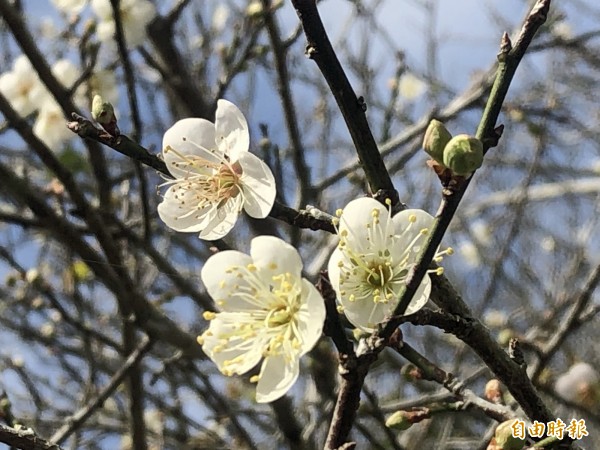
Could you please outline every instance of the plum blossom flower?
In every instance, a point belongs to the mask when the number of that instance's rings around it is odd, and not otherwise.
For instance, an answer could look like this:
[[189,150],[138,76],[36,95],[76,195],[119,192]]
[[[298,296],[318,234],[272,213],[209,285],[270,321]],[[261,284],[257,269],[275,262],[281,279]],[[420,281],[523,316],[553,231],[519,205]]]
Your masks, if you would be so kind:
[[51,0],[55,7],[59,10],[66,15],[74,15],[79,13],[86,6],[87,0]]
[[[146,38],[146,26],[153,20],[156,15],[156,10],[153,4],[147,0],[121,0],[119,8],[125,36],[127,44],[134,47],[142,44]],[[100,40],[104,41],[113,40],[115,32],[115,24],[113,18],[113,11],[110,0],[92,0],[91,5],[93,10],[100,20],[97,27],[97,33]]]
[[33,127],[33,133],[51,149],[57,150],[66,142],[73,138],[74,134],[65,126],[67,119],[66,119],[60,106],[52,99],[45,102],[41,105],[39,112]]
[[[62,109],[51,94],[44,85],[40,83],[34,89],[31,94],[39,110],[33,129],[34,133],[49,147],[55,149],[59,147],[69,140],[73,139],[74,135],[65,125],[67,119],[64,115]],[[52,65],[52,74],[67,88],[71,88],[78,78],[80,73],[75,65],[67,59],[61,59]],[[82,107],[86,104],[85,91],[84,87],[80,86],[74,94],[73,100],[77,106]]]
[[20,55],[14,61],[12,70],[4,73],[0,77],[0,92],[5,96],[17,113],[23,116],[29,115],[37,109],[37,105],[34,94],[41,85],[40,81],[28,58],[24,55]]
[[[392,218],[388,209],[373,198],[361,198],[352,201],[344,208],[339,219],[338,232],[340,239],[339,245],[331,255],[328,265],[329,278],[348,320],[359,329],[370,332],[388,315],[392,314],[399,301],[398,295],[405,284],[412,268],[416,265],[418,253],[427,239],[427,235],[433,224],[433,218],[423,210],[411,209],[400,212]],[[416,292],[405,313],[410,314],[422,308],[428,300],[431,288],[430,276],[426,274]],[[436,254],[435,261],[441,261],[443,254],[452,254],[452,248]],[[432,272],[441,273],[441,269]]]
[[561,397],[567,400],[590,408],[594,408],[600,400],[600,375],[590,364],[583,362],[578,362],[571,366],[568,371],[557,378],[555,385],[556,393]]
[[245,374],[263,359],[259,374],[250,380],[257,383],[256,399],[259,403],[270,402],[284,395],[299,377],[299,358],[310,351],[321,336],[325,315],[325,307],[322,297],[313,285],[301,276],[302,262],[296,249],[278,238],[270,236],[258,236],[251,241],[250,255],[231,250],[219,252],[208,259],[201,272],[201,278],[208,292],[222,312],[204,312],[204,318],[210,321],[210,326],[198,339],[204,350],[224,375]]
[[158,207],[159,216],[173,230],[185,232],[199,232],[200,239],[213,240],[221,238],[231,230],[242,208],[253,218],[265,218],[273,206],[276,192],[273,174],[265,163],[249,152],[249,135],[247,122],[238,108],[227,100],[218,100],[215,123],[199,118],[189,118],[178,121],[163,136],[163,157],[174,179],[164,183],[170,185]]

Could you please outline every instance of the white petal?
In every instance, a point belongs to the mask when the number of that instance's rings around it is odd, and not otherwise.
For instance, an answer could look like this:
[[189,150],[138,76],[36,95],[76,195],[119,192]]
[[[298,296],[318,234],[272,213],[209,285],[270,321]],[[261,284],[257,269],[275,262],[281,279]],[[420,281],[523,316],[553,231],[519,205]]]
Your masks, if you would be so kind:
[[[420,232],[421,230],[426,228],[431,232],[434,222],[434,218],[425,211],[417,209],[408,209],[396,214],[392,219],[395,225],[396,232],[399,236],[400,240],[404,246],[408,245]],[[416,245],[412,248],[414,252],[419,252],[421,245]],[[409,219],[413,215],[416,219],[415,223],[411,223]],[[427,238],[423,235],[421,243],[425,243]]]
[[239,196],[230,199],[222,206],[217,208],[216,214],[212,220],[206,224],[205,229],[200,232],[199,238],[206,240],[214,240],[222,238],[231,231],[237,220],[241,206],[241,197]]
[[[216,149],[215,140],[215,132],[214,125],[210,122],[204,119],[196,118],[186,118],[178,121],[170,128],[165,133],[163,137],[163,156],[171,174],[178,178],[183,177],[189,173],[189,169],[185,168],[178,168],[174,166],[175,161],[180,164],[185,163],[180,155],[187,156],[196,156],[217,163],[221,162],[222,154]],[[164,151],[168,147],[172,148],[176,151]]]
[[[221,371],[230,369],[233,373],[240,374],[244,373],[256,366],[262,357],[262,353],[267,341],[263,336],[259,336],[252,338],[238,338],[230,339],[224,347],[223,344],[224,340],[239,332],[239,324],[234,317],[227,316],[236,313],[220,313],[216,318],[212,320],[208,330],[203,335],[203,350],[218,367]],[[238,362],[234,365],[226,363],[235,358],[239,358]]]
[[333,288],[336,292],[339,298],[340,294],[339,292],[340,290],[339,286],[340,276],[340,268],[338,264],[342,259],[342,252],[336,247],[331,256],[328,263],[328,274],[330,282]]
[[216,142],[220,150],[229,156],[231,161],[236,161],[242,152],[247,152],[249,147],[249,134],[247,121],[240,110],[232,103],[221,98],[217,103],[215,126],[216,132]]
[[[360,252],[364,252],[369,248],[375,247],[377,249],[381,247],[385,247],[385,243],[389,235],[393,234],[393,227],[389,220],[389,211],[385,206],[372,198],[364,197],[352,201],[343,209],[339,227],[340,233],[344,232],[348,233],[346,238],[349,246],[354,250]],[[375,227],[373,223],[373,212],[375,209],[379,211],[379,225]]]
[[362,330],[369,332],[375,331],[376,324],[380,323],[385,317],[386,313],[395,306],[396,302],[392,301],[386,304],[380,303],[376,303],[370,298],[350,302],[347,297],[341,297],[340,302],[344,308],[344,313],[347,318],[353,325]]
[[276,196],[276,190],[274,177],[269,167],[259,158],[249,152],[239,154],[238,162],[242,168],[241,183],[245,199],[244,209],[251,217],[258,218],[263,218],[267,216],[271,210]]
[[257,402],[264,403],[274,401],[282,396],[288,391],[298,378],[299,372],[299,358],[293,358],[289,359],[284,355],[266,357],[262,365],[257,386],[256,397]]
[[326,313],[324,301],[321,295],[314,285],[305,279],[302,279],[302,297],[304,303],[298,313],[299,315],[298,327],[300,334],[301,348],[300,357],[312,349],[322,335],[323,326],[325,319]]
[[413,314],[425,306],[426,303],[428,302],[431,290],[431,280],[429,274],[426,274],[423,279],[411,301],[408,306],[404,314],[405,315]]
[[277,237],[267,235],[255,237],[251,242],[251,247],[250,254],[256,266],[264,276],[266,280],[271,280],[271,276],[285,273],[291,273],[296,279],[300,279],[302,267],[302,262],[297,250],[292,246]]
[[[195,210],[195,204],[194,199],[196,194],[193,191],[181,189],[176,183],[165,192],[163,200],[158,206],[158,212],[161,219],[171,228],[177,231],[184,232],[198,232],[205,228],[206,224],[206,220],[213,208],[209,206],[201,210]],[[176,194],[179,198],[174,198]]]
[[211,256],[205,263],[201,271],[201,279],[208,293],[217,304],[220,310],[225,311],[240,311],[255,310],[256,306],[244,301],[240,301],[240,298],[232,299],[232,293],[239,292],[238,286],[249,286],[248,280],[237,276],[238,271],[231,271],[232,267],[245,267],[252,262],[250,256],[241,252],[233,250],[229,250],[219,252]]

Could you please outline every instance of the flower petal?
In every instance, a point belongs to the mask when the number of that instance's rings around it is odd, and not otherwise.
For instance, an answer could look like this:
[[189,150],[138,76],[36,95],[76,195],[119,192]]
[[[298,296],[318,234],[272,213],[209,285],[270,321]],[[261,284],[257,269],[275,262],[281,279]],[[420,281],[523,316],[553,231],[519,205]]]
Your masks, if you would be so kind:
[[302,279],[302,296],[304,302],[298,314],[298,320],[297,324],[301,346],[300,356],[304,355],[313,348],[321,336],[325,319],[326,313],[324,301],[321,295],[314,285],[305,279]]
[[422,280],[419,286],[407,308],[404,314],[405,315],[413,314],[425,306],[426,303],[428,302],[431,290],[431,280],[429,274],[426,274]]
[[[403,246],[409,245],[422,229],[428,229],[430,232],[434,223],[434,218],[425,211],[417,209],[409,209],[400,212],[393,217],[392,220],[394,222],[396,231]],[[415,252],[419,252],[422,245],[414,245],[411,249]],[[426,243],[426,239],[424,236],[421,243]],[[415,222],[410,222],[412,217],[416,218]]]
[[300,256],[295,248],[277,237],[267,235],[255,237],[251,242],[251,248],[250,253],[254,263],[264,277],[267,282],[270,282],[272,276],[290,272],[294,278],[300,279],[302,269],[303,265]]
[[[369,249],[378,249],[385,246],[386,239],[394,232],[392,223],[390,221],[388,208],[372,198],[364,197],[351,201],[343,210],[340,220],[339,231],[341,235],[347,233],[346,240],[349,247],[356,251],[361,253],[365,252]],[[374,211],[378,210],[378,224],[375,223]]]
[[175,183],[165,192],[163,200],[158,206],[158,212],[161,219],[171,228],[177,231],[184,232],[198,232],[205,228],[206,224],[206,219],[210,214],[213,207],[209,205],[201,211],[189,206],[196,203],[194,200],[196,195],[194,191],[182,188]]
[[220,239],[231,231],[237,220],[241,206],[242,199],[239,196],[234,198],[230,198],[225,204],[217,208],[214,217],[206,225],[204,229],[200,232],[199,237],[205,240],[213,240]]
[[248,151],[249,145],[249,134],[247,121],[241,111],[232,103],[221,98],[217,103],[216,117],[215,122],[216,138],[216,142],[221,152],[229,156],[230,160],[234,162],[238,159],[241,153]]
[[[191,165],[185,163],[195,161],[193,157],[198,157],[216,163],[221,162],[223,155],[216,147],[215,142],[215,128],[213,124],[205,119],[197,118],[187,118],[178,121],[170,128],[165,133],[163,137],[163,156],[166,163],[171,174],[178,178],[184,177],[190,173]],[[175,151],[168,151],[169,147]],[[185,157],[192,158],[186,161]]]
[[340,281],[340,268],[338,265],[339,262],[343,260],[343,255],[341,251],[336,247],[329,259],[328,266],[328,274],[330,282],[333,288],[336,292],[339,299],[340,295],[340,289],[339,285]]
[[340,301],[344,309],[344,313],[348,320],[355,326],[363,331],[372,332],[375,330],[377,324],[381,322],[388,313],[392,311],[397,302],[392,300],[387,303],[375,303],[371,298],[352,301],[348,300],[347,296],[341,296]]
[[273,401],[281,397],[288,391],[298,378],[299,372],[299,358],[293,358],[289,359],[286,355],[267,356],[262,365],[257,386],[256,397],[257,402],[261,403],[265,403]]
[[222,311],[242,311],[255,310],[257,305],[248,303],[243,296],[232,294],[241,293],[243,289],[250,286],[248,280],[238,276],[238,271],[231,271],[232,267],[245,267],[253,261],[250,256],[241,252],[233,250],[225,250],[217,253],[211,256],[205,263],[201,271],[201,279],[206,288],[208,293]]
[[202,336],[204,342],[202,346],[203,350],[224,374],[243,374],[256,366],[262,357],[262,353],[268,339],[262,335],[251,337],[245,337],[239,334],[239,329],[240,321],[235,317],[239,314],[233,313],[219,313],[216,318],[212,320],[208,329]]
[[238,162],[242,169],[241,184],[245,200],[244,207],[245,211],[252,217],[257,218],[263,218],[267,216],[271,210],[276,196],[276,190],[274,177],[269,167],[259,158],[249,152],[239,154]]

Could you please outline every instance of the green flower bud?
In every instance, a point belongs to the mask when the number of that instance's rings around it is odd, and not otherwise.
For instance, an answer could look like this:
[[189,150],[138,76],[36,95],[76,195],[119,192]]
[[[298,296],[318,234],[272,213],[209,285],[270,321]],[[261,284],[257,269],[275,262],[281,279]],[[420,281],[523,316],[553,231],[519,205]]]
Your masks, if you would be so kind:
[[100,124],[107,132],[113,136],[118,136],[120,133],[117,125],[117,121],[112,104],[108,102],[104,102],[102,97],[99,95],[95,95],[92,101],[92,109],[91,113],[94,120]]
[[391,428],[399,431],[403,431],[408,429],[414,424],[410,420],[407,411],[399,410],[394,413],[386,419],[385,425],[389,428]]
[[443,164],[447,167],[456,175],[463,176],[468,176],[482,165],[483,161],[483,145],[479,139],[465,134],[454,136],[446,145],[443,152]]
[[423,148],[427,154],[428,154],[436,161],[441,164],[443,164],[443,159],[444,149],[447,144],[452,138],[452,136],[443,123],[433,118],[429,124],[424,137]]
[[496,429],[494,438],[495,438],[496,445],[499,449],[506,450],[521,450],[525,444],[525,440],[514,436],[513,425],[516,419],[512,419],[501,423]]

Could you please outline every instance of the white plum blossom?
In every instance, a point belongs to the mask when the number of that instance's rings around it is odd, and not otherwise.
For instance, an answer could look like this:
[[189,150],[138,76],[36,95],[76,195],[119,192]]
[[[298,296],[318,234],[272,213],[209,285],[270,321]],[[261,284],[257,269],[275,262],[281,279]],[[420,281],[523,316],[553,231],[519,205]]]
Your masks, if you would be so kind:
[[0,75],[0,92],[5,96],[17,113],[23,116],[29,115],[37,109],[37,104],[35,94],[41,85],[40,81],[28,58],[24,55],[20,55],[14,60],[13,69]]
[[33,131],[36,136],[46,144],[50,149],[59,150],[64,143],[73,138],[74,134],[65,126],[67,121],[60,106],[53,99],[49,99],[42,104],[39,111],[33,127]]
[[55,7],[60,10],[63,14],[68,15],[74,15],[79,13],[84,8],[87,3],[87,0],[51,0]]
[[[51,94],[44,85],[39,83],[31,94],[39,110],[33,129],[34,133],[51,149],[56,149],[75,136],[66,126],[67,119],[64,115],[62,109]],[[53,74],[65,88],[72,88],[79,77],[80,73],[76,66],[68,59],[62,59],[53,64],[52,69]],[[75,91],[73,99],[75,104],[80,107],[84,107],[86,103],[85,92],[85,88],[81,86]]]
[[556,380],[555,387],[556,393],[561,397],[567,400],[591,408],[597,407],[600,396],[600,375],[590,364],[583,362],[579,362],[572,365],[567,372],[563,374]]
[[301,276],[302,262],[296,249],[278,238],[271,236],[258,236],[251,241],[250,255],[231,250],[219,252],[208,259],[201,272],[201,277],[209,294],[220,309],[220,313],[204,312],[204,318],[210,321],[210,326],[198,339],[204,351],[224,375],[245,374],[263,360],[258,375],[251,377],[251,381],[257,382],[256,400],[261,403],[274,401],[284,395],[297,380],[299,373],[299,359],[314,347],[321,335],[325,317],[324,301],[315,287]]
[[[146,38],[146,26],[153,20],[156,15],[156,10],[153,4],[147,0],[121,0],[119,8],[121,20],[127,45],[135,47],[142,44]],[[99,19],[97,27],[97,33],[100,40],[105,41],[109,41],[114,38],[115,30],[115,24],[113,18],[113,11],[110,0],[92,0],[91,4],[92,8]]]
[[199,232],[200,239],[213,240],[221,238],[232,229],[242,208],[253,218],[265,218],[273,206],[276,192],[273,174],[265,163],[248,151],[249,145],[248,125],[241,111],[233,104],[225,100],[218,100],[215,123],[199,118],[189,118],[178,121],[163,136],[163,157],[174,180],[167,181],[164,185],[170,185],[158,207],[159,216],[172,229],[183,232]]
[[[429,214],[421,210],[411,209],[400,212],[392,218],[388,209],[373,198],[361,198],[351,201],[341,212],[338,228],[339,244],[331,256],[328,266],[329,278],[348,320],[359,329],[370,332],[387,316],[392,314],[399,301],[399,294],[417,260],[418,253],[425,242],[434,220]],[[430,276],[426,274],[404,314],[414,313],[424,306],[428,300],[431,287]],[[443,255],[453,252],[449,249],[436,255],[436,261],[441,260]]]
[[404,74],[401,78],[399,82],[398,89],[400,96],[404,99],[409,100],[413,100],[420,96],[426,89],[426,85],[424,81],[423,81],[412,73],[410,72]]

